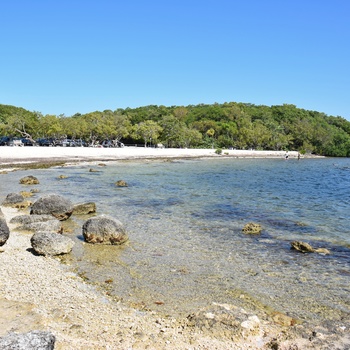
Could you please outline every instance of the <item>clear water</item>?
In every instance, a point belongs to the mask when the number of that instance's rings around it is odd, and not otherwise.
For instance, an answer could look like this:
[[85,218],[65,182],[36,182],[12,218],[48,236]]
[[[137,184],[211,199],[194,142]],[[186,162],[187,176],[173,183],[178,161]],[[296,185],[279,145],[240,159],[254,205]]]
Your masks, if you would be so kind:
[[[76,241],[71,263],[91,282],[102,286],[113,296],[134,306],[172,315],[186,315],[214,302],[235,304],[254,311],[279,311],[301,320],[339,320],[350,315],[350,159],[305,159],[299,160],[222,158],[201,160],[134,162],[109,163],[106,167],[88,165],[31,171],[40,181],[40,193],[59,193],[69,198],[75,203],[89,201],[97,202],[98,214],[108,214],[124,222],[131,240],[125,247],[96,246],[84,244],[81,235],[81,225],[84,219],[72,218],[77,224],[71,235]],[[29,173],[16,172],[1,176],[0,195],[24,190],[17,180]],[[321,247],[331,250],[331,255],[303,254],[289,249],[292,240],[306,241],[316,248]],[[250,221],[262,224],[263,232],[258,237],[242,234],[243,226]],[[122,178],[130,185],[126,188],[117,188],[114,183]],[[58,175],[67,175],[66,179],[58,180]],[[88,172],[92,166],[99,172]]]

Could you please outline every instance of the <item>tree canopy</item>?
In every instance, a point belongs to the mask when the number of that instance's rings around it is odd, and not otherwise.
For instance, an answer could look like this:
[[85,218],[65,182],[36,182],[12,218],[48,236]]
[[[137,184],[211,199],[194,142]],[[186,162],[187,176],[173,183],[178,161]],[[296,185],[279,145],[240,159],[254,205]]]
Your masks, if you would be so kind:
[[0,135],[27,137],[33,139],[47,137],[81,139],[91,144],[97,143],[107,139],[132,144],[140,142],[146,146],[152,144],[161,143],[168,147],[227,148],[269,150],[297,150],[303,153],[314,153],[327,156],[350,156],[350,122],[339,116],[329,116],[321,112],[307,110],[299,108],[291,104],[269,106],[244,103],[229,102],[221,104],[203,104],[183,106],[163,106],[151,105],[142,107],[100,111],[96,111],[85,114],[76,114],[70,117],[50,115],[43,115],[39,112],[31,112],[19,107],[0,104]]

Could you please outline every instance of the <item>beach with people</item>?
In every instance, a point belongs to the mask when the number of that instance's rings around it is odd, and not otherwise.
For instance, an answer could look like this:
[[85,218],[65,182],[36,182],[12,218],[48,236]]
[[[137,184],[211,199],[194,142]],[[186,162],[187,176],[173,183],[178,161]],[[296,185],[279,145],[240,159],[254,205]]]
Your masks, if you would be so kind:
[[[45,256],[34,253],[31,244],[31,235],[18,229],[11,219],[19,215],[29,214],[31,207],[1,205],[1,213],[10,230],[9,238],[1,248],[0,259],[1,266],[0,273],[0,337],[4,337],[10,333],[25,333],[35,330],[48,332],[55,337],[55,349],[232,349],[325,349],[331,346],[341,349],[349,346],[348,323],[336,322],[331,329],[311,328],[284,312],[267,313],[217,301],[185,317],[179,317],[135,304],[134,308],[106,290],[73,269],[71,260],[66,255],[58,256]],[[224,150],[219,154],[213,149],[165,149],[134,147],[114,148],[18,147],[0,147],[0,168],[1,192],[13,193],[13,188],[7,188],[7,182],[3,179],[14,171],[21,176],[36,175],[35,165],[59,167],[63,171],[66,167],[79,166],[90,170],[100,166],[122,161],[174,160],[199,159],[204,162],[206,158],[285,159],[285,151]],[[289,160],[298,159],[298,152],[288,151]],[[154,300],[154,304],[161,306],[162,300]],[[238,298],[244,298],[243,292]],[[161,254],[158,250],[154,255]],[[0,198],[2,204],[5,198]],[[105,284],[111,283],[106,279]],[[31,201],[30,197],[25,201]]]

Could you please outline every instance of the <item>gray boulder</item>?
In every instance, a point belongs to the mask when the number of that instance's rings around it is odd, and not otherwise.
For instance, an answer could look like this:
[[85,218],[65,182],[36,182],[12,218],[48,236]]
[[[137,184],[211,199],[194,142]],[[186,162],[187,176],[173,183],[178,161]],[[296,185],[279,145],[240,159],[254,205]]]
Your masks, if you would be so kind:
[[70,253],[74,245],[74,241],[68,237],[55,233],[51,232],[39,231],[32,236],[31,240],[31,244],[36,253],[43,255],[58,255]]
[[73,204],[70,200],[63,197],[59,195],[54,194],[50,194],[40,198],[32,205],[30,214],[33,215],[33,214],[40,215],[45,214],[49,214],[61,221],[68,219],[72,215],[73,209]]
[[24,201],[24,197],[20,194],[16,193],[9,193],[6,197],[2,204],[4,206],[13,206],[17,204],[21,203]]
[[95,217],[89,219],[83,224],[82,231],[84,238],[86,242],[95,244],[118,245],[125,243],[128,239],[126,232],[122,223],[112,217],[104,215],[99,216]]
[[91,214],[96,212],[96,204],[93,202],[88,202],[86,203],[79,203],[75,205],[74,204],[73,214],[76,215],[86,215]]
[[2,246],[5,244],[9,237],[10,233],[10,231],[5,219],[2,217],[0,217],[0,246]]
[[56,338],[52,333],[38,330],[35,330],[30,332],[21,334],[11,333],[4,337],[0,338],[0,349],[3,350],[53,350],[55,345]]
[[30,175],[31,176],[22,177],[24,178],[20,179],[20,184],[31,185],[39,184],[39,180],[35,177]]
[[62,228],[61,224],[59,220],[55,219],[50,215],[38,215],[32,214],[34,215],[21,215],[13,217],[10,221],[10,223],[20,225],[16,228],[19,230],[32,231],[42,231],[61,232]]

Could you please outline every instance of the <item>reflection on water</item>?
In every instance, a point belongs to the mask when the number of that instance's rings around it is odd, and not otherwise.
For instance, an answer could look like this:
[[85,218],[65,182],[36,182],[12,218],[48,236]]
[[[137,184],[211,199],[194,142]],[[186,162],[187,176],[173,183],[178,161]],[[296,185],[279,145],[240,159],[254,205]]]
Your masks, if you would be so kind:
[[[68,167],[34,171],[39,180],[41,193],[58,193],[70,198],[76,203],[86,201],[96,201],[99,214],[108,214],[124,222],[131,240],[125,247],[95,246],[84,244],[81,238],[81,226],[84,219],[74,218],[77,225],[70,234],[77,242],[72,257],[79,273],[91,282],[100,284],[112,295],[136,306],[171,314],[186,315],[213,302],[231,303],[245,307],[277,310],[303,320],[339,319],[350,310],[350,241],[348,212],[350,208],[350,159],[306,159],[300,160],[235,159],[234,158],[167,162],[156,161],[144,162],[120,162],[102,167],[93,167],[99,172],[88,172],[92,166]],[[290,250],[290,243],[293,239],[305,241],[316,247],[324,247],[332,251],[332,255],[303,254]],[[1,176],[0,195],[22,190],[17,180],[23,176],[21,172]],[[264,232],[258,236],[247,236],[241,232],[243,225],[251,221],[261,223]],[[124,179],[130,187],[120,188],[115,186],[115,181]],[[68,177],[58,181],[58,176],[63,174]]]

